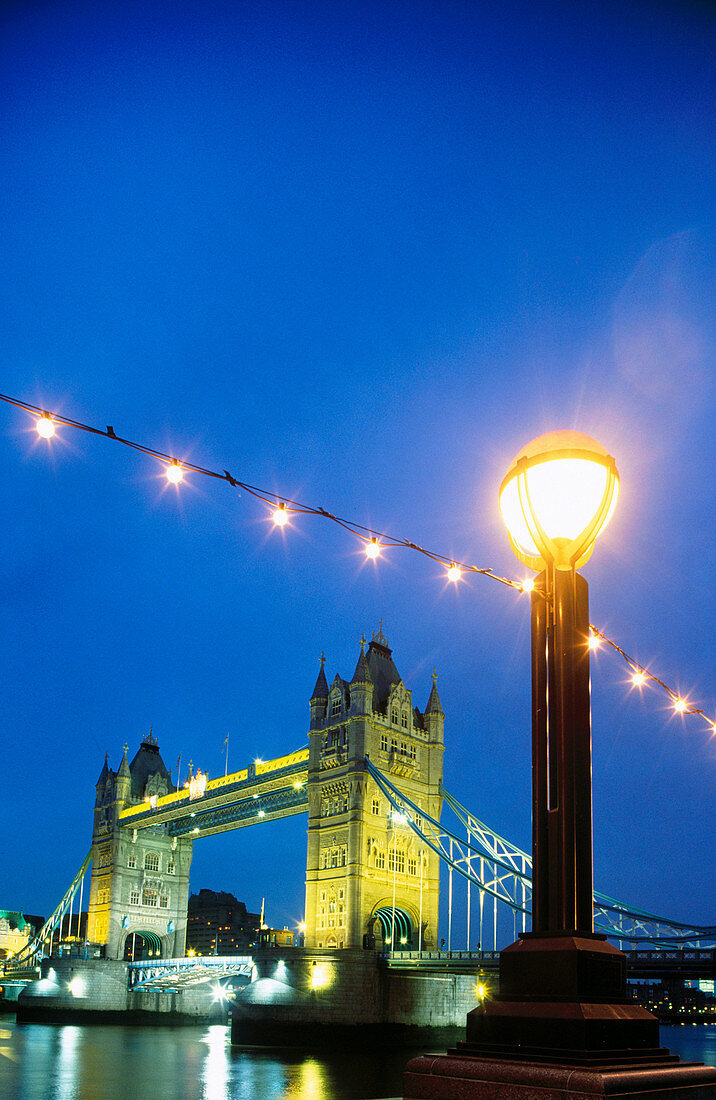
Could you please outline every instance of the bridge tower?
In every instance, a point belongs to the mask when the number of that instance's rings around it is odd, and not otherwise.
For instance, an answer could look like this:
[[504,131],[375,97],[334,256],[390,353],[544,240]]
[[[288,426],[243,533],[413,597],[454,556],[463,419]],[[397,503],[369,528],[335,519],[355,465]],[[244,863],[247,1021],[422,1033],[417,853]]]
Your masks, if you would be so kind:
[[160,824],[140,830],[119,826],[119,812],[129,807],[175,791],[156,742],[150,730],[130,764],[125,746],[122,762],[116,772],[109,768],[107,758],[97,781],[92,842],[92,865],[87,935],[90,942],[104,944],[106,957],[111,959],[152,954],[163,957],[184,955],[185,948],[189,876],[193,845],[192,839],[171,837],[167,825]]
[[439,857],[419,839],[406,823],[390,812],[391,807],[365,769],[366,757],[420,808],[438,820],[441,807],[440,783],[442,779],[444,715],[436,687],[436,673],[424,713],[418,710],[395,665],[381,624],[367,648],[364,637],[353,677],[349,682],[336,675],[329,688],[324,669],[324,657],[310,702],[309,760],[307,789],[309,805],[306,893],[306,944],[310,947],[362,947],[371,936],[389,947],[437,947],[439,886]]

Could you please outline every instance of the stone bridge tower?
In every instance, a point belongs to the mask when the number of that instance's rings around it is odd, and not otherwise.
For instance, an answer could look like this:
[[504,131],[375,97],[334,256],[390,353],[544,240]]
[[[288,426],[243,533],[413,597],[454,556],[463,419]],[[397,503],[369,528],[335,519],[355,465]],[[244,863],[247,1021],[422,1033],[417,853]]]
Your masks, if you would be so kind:
[[128,807],[174,791],[174,786],[160,754],[157,742],[150,730],[130,764],[127,758],[127,745],[119,769],[115,772],[108,767],[107,757],[97,782],[92,843],[92,865],[88,919],[88,940],[105,945],[106,957],[114,959],[134,955],[183,956],[185,951],[189,874],[193,845],[192,839],[171,837],[165,824],[139,829],[119,826],[119,813]]
[[310,703],[308,790],[309,808],[306,892],[306,945],[310,947],[361,947],[371,935],[390,946],[391,936],[396,949],[438,946],[439,857],[403,822],[390,813],[390,804],[365,769],[365,757],[429,816],[440,819],[444,716],[434,677],[425,712],[418,711],[397,670],[381,626],[368,647],[363,639],[356,667],[350,682],[336,675],[329,688],[322,663]]

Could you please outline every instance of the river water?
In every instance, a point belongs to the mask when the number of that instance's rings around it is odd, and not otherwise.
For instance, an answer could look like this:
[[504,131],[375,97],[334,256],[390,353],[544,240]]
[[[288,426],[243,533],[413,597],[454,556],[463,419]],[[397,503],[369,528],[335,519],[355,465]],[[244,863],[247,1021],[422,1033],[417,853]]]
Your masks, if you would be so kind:
[[[366,1049],[351,1053],[342,1052],[314,1053],[232,1048],[228,1026],[212,1025],[180,1028],[123,1026],[17,1025],[12,1017],[0,1017],[0,1097],[4,1100],[370,1100],[401,1096],[401,1070],[414,1051],[387,1054]],[[684,1059],[716,1064],[716,1024],[661,1028],[661,1042]]]

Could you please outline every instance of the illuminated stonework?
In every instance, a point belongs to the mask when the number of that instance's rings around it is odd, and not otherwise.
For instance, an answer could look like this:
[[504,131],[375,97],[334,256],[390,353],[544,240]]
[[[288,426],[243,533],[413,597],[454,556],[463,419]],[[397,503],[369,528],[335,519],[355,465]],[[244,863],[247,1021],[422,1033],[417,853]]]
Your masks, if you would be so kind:
[[337,675],[329,688],[322,665],[311,701],[308,785],[309,809],[306,893],[306,946],[327,948],[360,947],[372,942],[389,947],[392,936],[395,947],[436,948],[439,892],[439,859],[392,810],[385,797],[365,771],[365,756],[430,817],[440,818],[444,716],[434,681],[424,714],[413,707],[411,693],[400,678],[381,627],[367,648],[363,642],[354,675],[350,683]]
[[87,935],[90,942],[104,945],[106,957],[116,959],[136,952],[138,943],[143,945],[139,950],[168,956],[183,955],[185,947],[189,875],[193,844],[192,839],[172,837],[165,823],[140,830],[119,825],[119,813],[128,807],[156,800],[174,789],[151,732],[144,740],[130,765],[126,750],[118,771],[111,770],[106,761],[97,783],[92,844],[92,864]]

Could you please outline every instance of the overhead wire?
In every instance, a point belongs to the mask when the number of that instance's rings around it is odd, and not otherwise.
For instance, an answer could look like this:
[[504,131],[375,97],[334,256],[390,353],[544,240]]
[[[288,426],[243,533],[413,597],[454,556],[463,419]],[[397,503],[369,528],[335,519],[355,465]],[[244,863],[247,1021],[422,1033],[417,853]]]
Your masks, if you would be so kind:
[[[54,424],[62,425],[94,435],[103,437],[144,454],[164,464],[169,480],[177,484],[182,480],[184,471],[210,477],[223,482],[260,500],[272,508],[275,525],[284,527],[291,515],[314,515],[331,521],[362,541],[369,558],[378,558],[383,549],[396,548],[413,550],[443,566],[447,570],[448,580],[459,581],[464,573],[481,575],[520,592],[529,593],[535,588],[531,580],[520,581],[499,575],[492,568],[476,566],[428,549],[407,538],[403,538],[375,529],[338,515],[320,506],[313,506],[250,484],[235,477],[226,469],[220,472],[176,457],[120,435],[109,425],[102,429],[1,393],[0,400],[39,418],[36,428],[48,440],[54,433]],[[639,688],[650,683],[660,687],[670,699],[677,713],[695,715],[704,719],[712,732],[716,734],[716,721],[701,708],[695,706],[633,658],[616,642],[590,622],[590,649],[602,642],[620,655],[632,672],[632,683]]]

